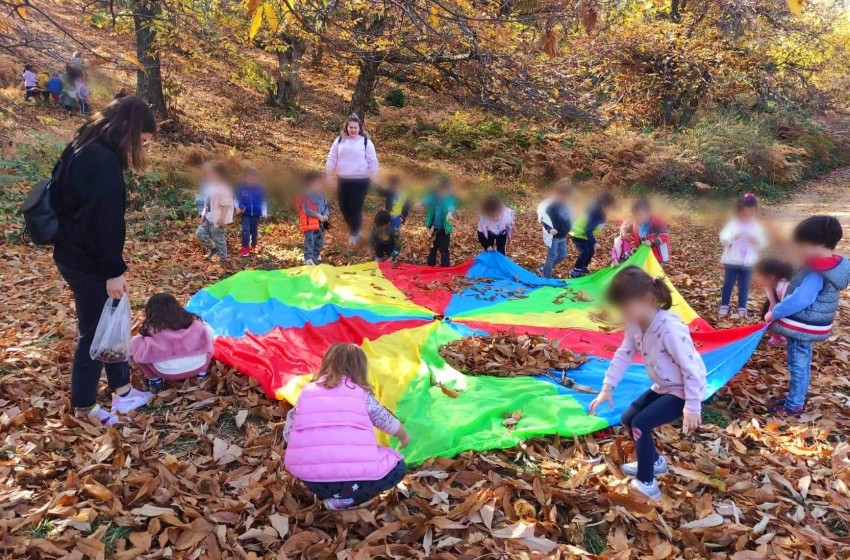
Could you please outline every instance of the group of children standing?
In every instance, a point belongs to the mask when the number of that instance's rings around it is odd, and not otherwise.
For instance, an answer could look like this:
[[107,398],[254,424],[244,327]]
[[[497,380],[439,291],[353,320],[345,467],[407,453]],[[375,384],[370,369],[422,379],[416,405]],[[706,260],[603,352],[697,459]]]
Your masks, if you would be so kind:
[[234,221],[235,216],[241,216],[241,256],[247,256],[257,248],[259,236],[259,225],[261,218],[269,214],[264,190],[259,181],[257,169],[248,166],[243,172],[243,179],[234,191],[228,182],[226,165],[219,161],[209,161],[202,166],[201,184],[196,202],[201,222],[196,232],[197,239],[209,250],[205,258],[212,260],[217,258],[223,263],[227,263],[226,227]]
[[80,75],[75,78],[72,83],[67,87],[59,72],[48,73],[43,71],[37,73],[32,64],[26,64],[22,76],[25,92],[25,101],[41,98],[45,101],[49,101],[70,111],[77,109],[82,114],[86,114],[89,109],[90,90],[84,76]]
[[[729,316],[732,292],[738,287],[737,317],[746,318],[750,282],[754,280],[767,294],[763,314],[773,333],[768,344],[786,344],[790,380],[787,396],[769,404],[768,412],[791,417],[804,412],[810,377],[813,343],[829,338],[841,292],[850,284],[850,262],[833,253],[844,232],[836,218],[818,215],[799,223],[792,234],[797,259],[804,264],[796,270],[782,259],[760,255],[767,246],[767,235],[757,219],[758,200],[749,192],[736,201],[734,217],[721,229],[723,280],[719,316]],[[305,388],[288,419],[285,436],[289,444],[284,466],[322,499],[329,510],[356,507],[399,482],[407,470],[400,454],[378,444],[373,427],[397,437],[402,448],[410,439],[401,422],[375,400],[366,376],[366,358],[359,346],[343,344],[331,346],[315,379]],[[664,278],[653,278],[636,266],[621,268],[610,284],[606,297],[623,318],[625,335],[605,376],[601,391],[589,408],[594,415],[602,402],[613,403],[612,395],[630,364],[640,355],[653,385],[624,411],[621,422],[634,442],[638,461],[620,466],[635,490],[654,500],[662,495],[656,478],[668,472],[666,460],[657,451],[651,431],[681,418],[685,434],[701,425],[701,403],[706,396],[706,368],[685,324],[670,310],[673,296]],[[537,209],[548,256],[540,272],[550,278],[554,267],[566,259],[570,239],[578,254],[570,276],[587,275],[590,262],[600,246],[597,236],[615,202],[610,193],[602,192],[577,219],[571,209],[572,184],[561,180]],[[670,260],[670,234],[666,223],[653,213],[649,202],[640,199],[631,208],[631,222],[619,222],[619,233],[611,249],[611,264],[621,265],[641,243],[649,246],[662,266]],[[375,214],[371,243],[376,260],[397,262],[401,246],[401,232],[411,205],[395,176],[380,193],[386,204]],[[449,266],[452,220],[458,206],[449,181],[443,178],[421,202],[431,240],[428,265]],[[324,177],[317,173],[308,173],[298,203],[307,264],[318,264],[330,215],[328,201],[323,195]],[[212,164],[206,171],[209,185],[200,213],[211,233],[227,224],[237,206],[246,216],[265,215],[265,201],[257,195],[237,194],[238,201],[228,199],[219,185],[222,171]],[[514,212],[493,195],[482,201],[476,234],[483,250],[505,252],[515,227]],[[255,221],[243,219],[243,250],[256,242]],[[251,190],[256,182],[255,171],[249,170],[241,187]],[[210,240],[211,254],[227,255],[214,239]],[[190,349],[199,357],[204,347],[201,340]]]

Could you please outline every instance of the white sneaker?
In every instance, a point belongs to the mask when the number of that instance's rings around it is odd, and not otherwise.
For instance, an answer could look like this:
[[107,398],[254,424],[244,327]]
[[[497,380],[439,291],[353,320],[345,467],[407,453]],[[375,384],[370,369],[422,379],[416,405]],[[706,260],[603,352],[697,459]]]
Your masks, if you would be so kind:
[[348,238],[348,244],[351,245],[355,245],[357,241],[356,237],[353,235],[349,235]]
[[[668,474],[668,467],[665,458],[660,455],[653,465],[653,472],[655,476],[665,475]],[[620,470],[628,476],[634,477],[637,476],[638,466],[638,462],[629,462],[631,463],[624,464],[620,466]]]
[[305,265],[313,266],[316,264],[314,260],[310,259],[308,259],[305,261]]
[[744,320],[747,319],[747,309],[745,308],[739,308],[737,313],[738,317],[739,318]]
[[658,500],[661,498],[662,494],[655,478],[649,483],[645,483],[634,478],[630,483],[630,487],[636,490],[647,497],[653,500]]
[[727,306],[721,306],[718,311],[718,316],[721,317],[725,317],[728,315],[729,311],[729,307]]
[[138,390],[131,387],[129,393],[122,397],[113,392],[112,405],[112,410],[122,414],[138,409],[148,404],[153,397],[153,393]]
[[95,419],[102,424],[106,426],[113,426],[122,423],[122,419],[109,411],[102,408],[98,405],[97,405],[87,410],[75,410],[75,417],[80,418],[86,418],[86,417]]
[[317,256],[315,260],[316,263],[320,263],[324,260],[323,259],[320,254],[320,256]]

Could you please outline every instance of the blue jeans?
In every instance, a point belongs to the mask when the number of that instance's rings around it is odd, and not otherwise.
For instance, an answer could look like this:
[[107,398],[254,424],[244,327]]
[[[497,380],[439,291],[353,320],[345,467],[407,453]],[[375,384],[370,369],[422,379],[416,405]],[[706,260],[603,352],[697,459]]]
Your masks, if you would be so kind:
[[258,225],[260,220],[260,216],[249,216],[243,214],[241,220],[242,225],[241,236],[241,244],[242,248],[255,247],[258,241]]
[[730,302],[733,288],[737,282],[738,287],[738,309],[744,309],[747,307],[748,293],[751,275],[751,268],[734,265],[725,265],[725,270],[724,281],[721,294],[721,306],[728,306]]
[[551,245],[548,249],[545,263],[543,269],[543,276],[551,279],[554,266],[556,266],[567,258],[567,238],[553,238]]
[[785,403],[786,409],[796,409],[804,406],[810,381],[810,375],[813,346],[812,342],[789,338],[787,340],[787,365],[789,372],[789,388]]
[[652,434],[653,429],[662,425],[670,423],[683,415],[685,401],[674,395],[656,393],[650,389],[637,398],[623,413],[621,418],[623,426],[627,429],[635,444],[638,466],[636,478],[642,482],[648,483],[654,479],[654,464],[658,457]]

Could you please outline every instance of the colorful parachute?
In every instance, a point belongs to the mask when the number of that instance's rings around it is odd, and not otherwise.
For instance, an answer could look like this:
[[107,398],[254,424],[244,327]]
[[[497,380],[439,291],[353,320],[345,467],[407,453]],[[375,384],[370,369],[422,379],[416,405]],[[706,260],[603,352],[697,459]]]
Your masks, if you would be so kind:
[[[404,452],[407,463],[417,464],[433,456],[451,456],[464,451],[511,447],[524,439],[545,434],[584,435],[617,423],[624,408],[650,385],[643,364],[634,363],[615,392],[615,408],[603,405],[595,418],[586,413],[593,395],[564,388],[546,376],[509,378],[465,375],[448,366],[438,352],[439,346],[461,337],[508,331],[541,334],[590,359],[568,374],[579,384],[599,389],[610,358],[622,339],[622,332],[600,320],[600,301],[617,268],[604,269],[586,277],[566,282],[537,277],[498,253],[491,252],[449,269],[402,265],[398,269],[371,263],[340,267],[325,265],[270,271],[244,271],[202,290],[188,303],[188,309],[204,318],[216,331],[215,358],[258,380],[268,396],[295,404],[300,390],[318,369],[325,350],[335,342],[359,343],[369,357],[369,375],[378,399],[404,421],[413,439]],[[695,343],[707,366],[709,393],[713,393],[731,379],[751,356],[763,333],[763,324],[716,331],[699,317],[674,289],[674,311],[690,326]],[[649,250],[643,247],[628,260],[656,277],[664,273]],[[520,412],[517,424],[505,426],[505,417]],[[582,298],[563,297],[568,286],[572,293],[585,292]],[[441,385],[456,390],[459,396],[441,389]]]

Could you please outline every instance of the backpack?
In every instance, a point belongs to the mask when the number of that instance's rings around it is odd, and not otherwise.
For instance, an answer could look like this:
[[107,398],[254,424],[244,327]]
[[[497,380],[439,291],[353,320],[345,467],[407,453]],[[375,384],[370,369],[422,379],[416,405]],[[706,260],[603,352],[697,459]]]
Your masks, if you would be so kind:
[[59,218],[51,205],[50,189],[56,185],[67,165],[68,154],[73,151],[70,144],[65,150],[53,169],[50,179],[43,179],[33,186],[20,209],[25,221],[25,232],[36,245],[53,245],[59,240],[61,230]]

